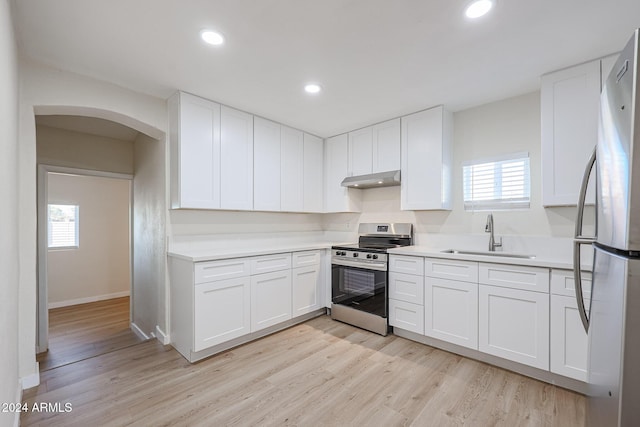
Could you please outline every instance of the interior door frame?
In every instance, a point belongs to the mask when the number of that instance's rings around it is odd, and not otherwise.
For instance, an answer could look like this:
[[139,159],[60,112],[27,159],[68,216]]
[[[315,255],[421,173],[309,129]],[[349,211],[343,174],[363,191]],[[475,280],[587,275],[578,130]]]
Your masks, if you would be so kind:
[[121,179],[129,180],[131,182],[129,188],[129,241],[130,255],[129,259],[130,281],[129,285],[131,294],[130,305],[130,319],[132,319],[133,295],[133,236],[132,232],[133,216],[133,174],[128,174],[66,167],[44,164],[38,164],[37,177],[37,284],[36,333],[36,353],[46,352],[48,348],[48,287],[47,278],[48,228],[47,221],[48,179],[49,173],[61,173],[74,175]]

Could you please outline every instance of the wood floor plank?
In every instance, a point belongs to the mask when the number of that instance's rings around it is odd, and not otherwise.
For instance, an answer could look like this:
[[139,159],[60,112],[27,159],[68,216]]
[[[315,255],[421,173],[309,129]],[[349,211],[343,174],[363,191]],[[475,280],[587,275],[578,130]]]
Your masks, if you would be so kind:
[[391,335],[383,337],[337,322],[323,316],[214,356],[195,364],[190,364],[173,349],[151,341],[43,372],[40,386],[24,393],[25,402],[70,402],[74,406],[71,413],[24,413],[21,418],[22,425],[63,426],[109,425],[118,426],[212,426],[308,426],[327,425],[352,426],[497,425],[510,426],[531,425],[584,426],[585,408],[584,396],[479,362]]

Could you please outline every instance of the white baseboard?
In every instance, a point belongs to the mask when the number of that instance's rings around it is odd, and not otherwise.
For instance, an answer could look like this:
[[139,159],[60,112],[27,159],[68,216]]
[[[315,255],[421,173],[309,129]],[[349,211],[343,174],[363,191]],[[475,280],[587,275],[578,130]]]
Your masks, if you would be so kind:
[[144,340],[146,340],[150,339],[150,336],[145,333],[133,322],[131,324],[131,328],[136,335],[140,338]]
[[40,384],[39,369],[39,364],[40,363],[36,362],[35,367],[35,373],[20,378],[21,389],[24,390],[38,386]]
[[58,302],[48,303],[48,307],[49,309],[69,306],[88,303],[100,301],[128,296],[130,295],[130,291],[125,291],[109,294],[88,297],[70,300],[67,300]]
[[165,332],[160,329],[159,325],[156,325],[156,338],[164,345],[169,345],[170,343],[170,339],[169,337]]

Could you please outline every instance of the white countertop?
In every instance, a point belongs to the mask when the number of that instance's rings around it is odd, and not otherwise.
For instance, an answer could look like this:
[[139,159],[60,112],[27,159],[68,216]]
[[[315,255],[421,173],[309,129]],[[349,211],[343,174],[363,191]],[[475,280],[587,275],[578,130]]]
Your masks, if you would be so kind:
[[[536,254],[536,258],[518,258],[493,255],[462,254],[448,253],[441,252],[451,248],[437,248],[422,246],[408,246],[406,247],[396,248],[388,250],[389,254],[426,257],[470,261],[493,263],[516,265],[539,267],[562,269],[573,269],[572,260],[552,259],[545,259],[543,254],[541,257]],[[590,270],[591,266],[583,264],[581,268],[586,271]]]
[[174,257],[193,262],[200,262],[224,259],[266,255],[280,253],[324,249],[328,249],[332,246],[333,242],[311,242],[307,243],[298,243],[272,244],[266,245],[262,244],[243,247],[230,248],[195,249],[193,250],[185,249],[169,251],[168,256]]

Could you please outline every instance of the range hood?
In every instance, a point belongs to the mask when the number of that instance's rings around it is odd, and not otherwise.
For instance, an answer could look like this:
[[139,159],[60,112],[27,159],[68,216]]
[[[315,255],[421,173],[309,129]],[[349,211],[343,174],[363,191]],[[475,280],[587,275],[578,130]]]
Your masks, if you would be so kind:
[[347,177],[343,180],[341,184],[343,187],[347,187],[361,189],[394,186],[400,185],[400,170],[393,171],[381,172],[371,174]]

